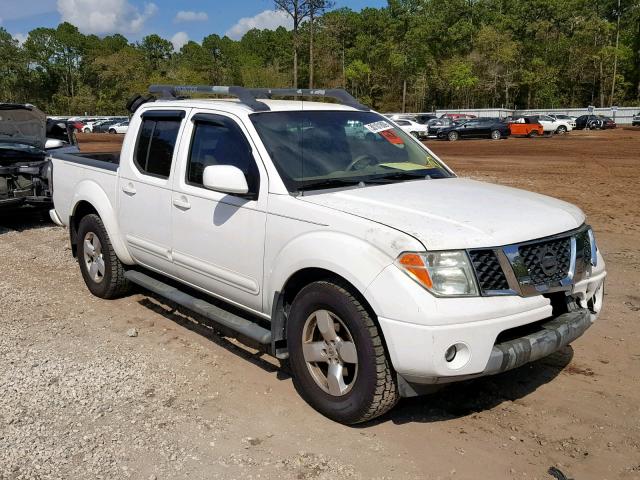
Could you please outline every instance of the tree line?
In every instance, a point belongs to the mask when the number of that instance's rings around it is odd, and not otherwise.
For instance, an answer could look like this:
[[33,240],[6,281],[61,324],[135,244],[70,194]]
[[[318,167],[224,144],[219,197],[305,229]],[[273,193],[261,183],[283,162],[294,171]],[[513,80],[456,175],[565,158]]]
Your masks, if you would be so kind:
[[50,114],[123,114],[126,101],[133,93],[142,93],[153,83],[287,87],[346,88],[361,101],[383,111],[427,111],[437,108],[536,108],[637,105],[640,99],[640,2],[636,0],[390,0],[385,8],[366,8],[359,12],[348,9],[331,9],[331,2],[277,1],[274,6],[298,17],[292,30],[249,30],[239,41],[212,33],[199,42],[190,41],[176,52],[171,42],[153,33],[134,43],[119,34],[102,37],[82,34],[75,26],[63,22],[56,28],[35,28],[22,44],[0,27],[0,101],[33,103]]

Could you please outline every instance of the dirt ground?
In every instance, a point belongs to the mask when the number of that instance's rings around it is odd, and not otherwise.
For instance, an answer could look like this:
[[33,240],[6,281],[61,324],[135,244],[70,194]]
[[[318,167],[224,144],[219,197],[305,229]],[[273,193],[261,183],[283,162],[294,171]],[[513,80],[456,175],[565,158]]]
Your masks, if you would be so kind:
[[[453,385],[432,396],[404,400],[391,412],[373,423],[351,428],[330,422],[313,411],[298,397],[288,376],[276,362],[214,332],[142,293],[108,303],[89,295],[67,245],[67,232],[26,211],[0,219],[0,479],[45,478],[99,478],[172,479],[248,478],[321,479],[347,478],[408,479],[551,479],[548,470],[552,465],[573,479],[640,479],[640,128],[600,132],[574,132],[564,137],[427,143],[461,175],[558,196],[583,208],[594,228],[609,271],[605,309],[599,321],[580,339],[557,355],[504,374]],[[84,150],[115,150],[120,137],[81,136]],[[127,334],[134,327],[138,336]]]

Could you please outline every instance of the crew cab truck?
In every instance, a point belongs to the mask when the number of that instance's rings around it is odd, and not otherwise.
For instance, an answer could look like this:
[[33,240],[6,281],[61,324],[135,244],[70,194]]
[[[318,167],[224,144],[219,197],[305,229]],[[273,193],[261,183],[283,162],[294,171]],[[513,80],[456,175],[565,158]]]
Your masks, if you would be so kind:
[[[348,424],[369,420],[391,409],[401,397],[419,395],[435,385],[502,372],[548,355],[578,338],[598,317],[602,307],[605,264],[583,213],[573,205],[542,195],[457,177],[435,154],[390,121],[339,90],[276,90],[215,87],[152,87],[159,99],[133,102],[134,113],[119,156],[52,155],[53,173],[54,221],[69,228],[72,247],[88,289],[106,300],[125,294],[132,283],[205,316],[258,344],[280,359],[288,359],[296,388],[311,406],[329,418]],[[226,94],[232,99],[184,99],[191,92]],[[319,100],[332,96],[339,102],[301,101],[304,96]],[[295,100],[272,100],[273,96],[290,96]]]

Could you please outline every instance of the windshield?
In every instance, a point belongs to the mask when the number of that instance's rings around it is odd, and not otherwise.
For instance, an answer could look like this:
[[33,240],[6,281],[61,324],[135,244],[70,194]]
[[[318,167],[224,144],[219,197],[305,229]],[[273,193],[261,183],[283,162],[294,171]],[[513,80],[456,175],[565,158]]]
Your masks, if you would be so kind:
[[284,182],[290,192],[368,183],[385,183],[415,179],[442,178],[453,176],[441,163],[410,136],[394,126],[383,117],[372,112],[350,111],[292,111],[288,112],[265,112],[253,114],[250,117]]

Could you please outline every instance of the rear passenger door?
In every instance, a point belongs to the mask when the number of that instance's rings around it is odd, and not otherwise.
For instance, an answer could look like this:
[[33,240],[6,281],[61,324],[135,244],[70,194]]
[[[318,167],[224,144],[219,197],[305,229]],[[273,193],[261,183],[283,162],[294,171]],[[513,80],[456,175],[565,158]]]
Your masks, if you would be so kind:
[[[215,296],[258,312],[262,312],[262,287],[267,195],[268,187],[263,165],[257,156],[243,126],[235,117],[223,113],[199,112],[190,117],[184,139],[191,139],[182,145],[180,155],[181,161],[173,182],[172,203],[173,261],[178,276],[189,283]],[[242,169],[249,187],[249,193],[245,195],[236,195],[204,189],[202,180],[204,168],[211,165],[232,165]]]
[[132,143],[123,145],[123,151],[133,152],[128,158],[121,157],[118,195],[119,201],[118,210],[119,224],[132,257],[139,263],[150,268],[171,274],[173,266],[171,259],[171,174],[186,110],[148,110],[130,127],[138,131],[137,138],[127,137],[126,142]]

